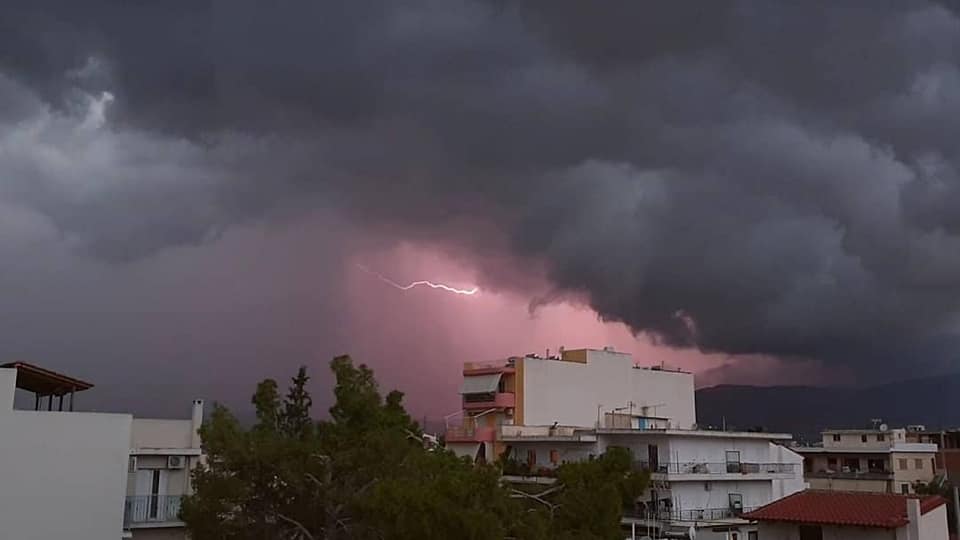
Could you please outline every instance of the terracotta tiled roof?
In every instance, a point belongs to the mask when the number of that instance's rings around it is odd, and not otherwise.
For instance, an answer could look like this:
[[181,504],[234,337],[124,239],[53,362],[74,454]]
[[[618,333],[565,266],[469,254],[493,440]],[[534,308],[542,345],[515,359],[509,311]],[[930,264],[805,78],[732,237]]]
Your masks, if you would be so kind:
[[[897,528],[908,524],[906,501],[910,498],[918,498],[898,494],[805,490],[781,499],[744,515],[744,518],[761,521],[772,521],[887,528]],[[920,499],[921,514],[924,514],[947,502],[940,496],[929,496]]]

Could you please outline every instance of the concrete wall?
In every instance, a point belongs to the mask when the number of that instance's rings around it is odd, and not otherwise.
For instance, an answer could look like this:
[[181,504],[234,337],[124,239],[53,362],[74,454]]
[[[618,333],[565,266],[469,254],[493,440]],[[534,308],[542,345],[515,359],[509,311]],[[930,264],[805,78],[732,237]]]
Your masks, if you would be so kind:
[[132,419],[130,415],[59,412],[19,411],[12,410],[11,370],[0,369],[0,496],[0,537],[15,540],[47,540],[56,539],[87,540],[110,540],[120,538],[122,531],[124,500]]
[[148,419],[136,418],[133,421],[130,447],[134,449],[150,448],[154,449],[169,448],[190,448],[193,441],[191,430],[192,426],[192,420]]
[[[913,492],[912,484],[919,481],[926,483],[934,479],[935,473],[935,468],[933,463],[934,453],[912,452],[892,452],[891,459],[894,475],[893,479],[894,483],[893,490],[899,494],[901,491],[901,486],[905,484],[908,485],[911,493]],[[901,459],[906,459],[906,469],[901,468]]]
[[742,494],[743,507],[752,509],[772,502],[772,485],[769,481],[750,481],[672,482],[670,489],[674,510],[712,509],[729,507],[729,494]]
[[945,504],[921,516],[918,524],[919,540],[947,540],[949,536],[948,532],[947,513],[947,505]]
[[185,529],[181,527],[175,528],[147,528],[135,529],[131,531],[133,540],[185,540],[187,537]]
[[881,479],[848,479],[807,477],[806,481],[811,489],[842,491],[855,491],[884,493],[889,492],[893,492],[889,481]]
[[[823,540],[898,540],[906,530],[902,528],[899,536],[896,531],[888,529],[856,527],[846,527],[822,526]],[[760,540],[799,540],[799,526],[794,524],[768,523],[760,523],[758,527]]]
[[630,354],[588,350],[586,354],[586,363],[525,357],[517,362],[523,362],[522,390],[517,393],[523,400],[523,423],[529,425],[550,425],[557,421],[563,425],[595,427],[599,408],[608,412],[620,407],[627,407],[629,402],[634,401],[634,413],[641,414],[641,406],[649,406],[648,416],[670,417],[674,428],[690,428],[695,424],[694,381],[692,374],[634,368]]
[[[881,432],[878,430],[870,430],[847,432],[826,432],[822,433],[822,443],[825,448],[842,448],[846,449],[857,448],[867,448],[871,449],[884,448],[888,448],[897,443],[902,443],[906,441],[906,432],[902,429],[894,429]],[[883,441],[877,440],[877,435],[883,435]],[[835,436],[839,436],[840,440],[835,440]],[[862,439],[866,435],[866,442]]]

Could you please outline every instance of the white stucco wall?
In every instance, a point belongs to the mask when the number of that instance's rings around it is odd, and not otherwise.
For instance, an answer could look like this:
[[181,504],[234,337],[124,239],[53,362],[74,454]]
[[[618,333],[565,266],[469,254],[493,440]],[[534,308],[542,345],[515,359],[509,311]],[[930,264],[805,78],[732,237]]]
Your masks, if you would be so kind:
[[8,406],[8,395],[4,395],[9,370],[0,370],[0,460],[0,537],[18,540],[113,540],[121,537],[132,417],[130,415],[59,412],[15,411]]
[[947,518],[947,506],[945,504],[921,516],[918,524],[919,540],[946,540],[949,538]]
[[623,353],[590,350],[587,355],[587,363],[531,358],[523,358],[523,389],[524,425],[550,425],[557,421],[562,425],[594,427],[597,421],[598,405],[607,412],[634,402],[634,413],[640,413],[642,406],[649,406],[648,415],[671,418],[671,427],[690,428],[695,424],[694,379],[692,374],[634,368],[631,356]]
[[[906,530],[902,528],[898,531],[890,529],[855,527],[822,526],[824,540],[899,540]],[[760,540],[799,540],[799,530],[797,525],[793,524],[769,523],[760,523],[758,527]],[[927,540],[923,538],[919,540]]]

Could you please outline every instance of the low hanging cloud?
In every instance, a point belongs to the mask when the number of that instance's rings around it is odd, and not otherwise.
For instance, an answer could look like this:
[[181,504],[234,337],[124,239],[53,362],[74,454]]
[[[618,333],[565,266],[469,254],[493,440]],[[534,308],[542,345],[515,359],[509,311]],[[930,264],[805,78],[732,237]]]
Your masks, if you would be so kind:
[[419,239],[479,260],[501,256],[512,269],[484,274],[490,286],[524,290],[523,267],[543,270],[555,297],[584,298],[604,319],[621,321],[667,345],[738,355],[762,355],[865,366],[943,368],[954,358],[960,302],[960,157],[960,20],[949,4],[919,0],[899,3],[810,1],[618,2],[589,6],[570,1],[419,0],[414,2],[288,2],[268,9],[255,2],[170,2],[149,6],[105,1],[17,4],[17,25],[0,24],[0,196],[42,213],[82,250],[110,261],[139,260],[172,246],[201,243],[236,224],[320,208],[386,237]]

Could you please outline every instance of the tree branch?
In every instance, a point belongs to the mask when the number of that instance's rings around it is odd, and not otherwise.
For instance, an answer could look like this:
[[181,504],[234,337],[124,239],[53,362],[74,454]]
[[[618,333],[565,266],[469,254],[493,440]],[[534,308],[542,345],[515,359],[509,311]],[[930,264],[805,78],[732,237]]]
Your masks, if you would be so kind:
[[310,532],[306,527],[297,521],[290,518],[278,512],[274,514],[280,519],[294,526],[309,540],[317,540]]

